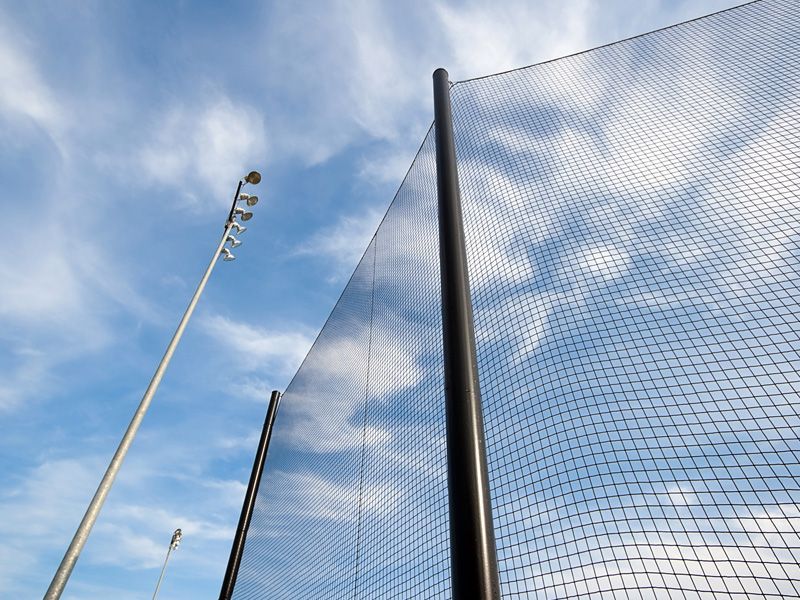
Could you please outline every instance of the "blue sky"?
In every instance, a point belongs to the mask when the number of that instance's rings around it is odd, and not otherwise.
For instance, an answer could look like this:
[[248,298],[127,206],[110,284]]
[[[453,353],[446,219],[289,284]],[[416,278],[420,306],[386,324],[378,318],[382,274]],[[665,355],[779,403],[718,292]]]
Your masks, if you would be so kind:
[[0,15],[0,211],[9,228],[10,250],[0,262],[0,415],[0,592],[11,597],[38,597],[44,590],[140,397],[215,244],[238,177],[251,168],[262,170],[261,199],[234,262],[219,265],[75,572],[64,598],[139,598],[151,592],[173,528],[182,527],[186,536],[170,567],[162,592],[166,598],[214,597],[218,592],[269,390],[286,386],[341,292],[413,158],[432,118],[430,74],[442,65],[458,80],[543,61],[736,4],[729,1],[657,2],[552,2],[484,3],[172,3],[3,3]]

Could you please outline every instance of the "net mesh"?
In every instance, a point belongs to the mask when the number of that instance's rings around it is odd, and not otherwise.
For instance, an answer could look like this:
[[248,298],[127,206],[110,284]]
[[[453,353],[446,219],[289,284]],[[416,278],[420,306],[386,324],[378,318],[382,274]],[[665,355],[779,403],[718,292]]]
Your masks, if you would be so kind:
[[[453,114],[466,234],[501,585],[503,598],[800,598],[800,413],[799,340],[800,144],[800,12],[794,0],[765,0],[552,62],[454,85]],[[449,598],[449,550],[434,139],[429,132],[402,186],[316,342],[282,399],[234,598]]]

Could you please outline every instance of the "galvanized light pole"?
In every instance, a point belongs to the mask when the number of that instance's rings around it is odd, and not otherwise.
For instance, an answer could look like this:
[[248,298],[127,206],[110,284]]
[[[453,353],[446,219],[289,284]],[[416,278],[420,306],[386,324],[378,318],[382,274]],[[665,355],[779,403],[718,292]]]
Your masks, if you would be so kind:
[[252,218],[253,213],[237,206],[238,201],[246,201],[248,206],[254,206],[258,200],[257,196],[240,193],[245,184],[258,184],[262,178],[258,172],[253,171],[239,181],[230,211],[226,221],[224,231],[210,262],[175,332],[113,457],[59,566],[45,595],[43,600],[59,600],[120,468],[163,377],[191,316],[220,255],[227,261],[236,259],[225,244],[231,242],[233,248],[241,243],[230,234],[233,228],[239,233],[247,229],[236,221],[238,216],[243,222]]
[[177,549],[182,539],[182,531],[179,527],[173,534],[164,563],[162,567],[152,599],[152,600],[156,600],[159,592],[160,586],[162,582],[167,565],[169,559],[172,551]]

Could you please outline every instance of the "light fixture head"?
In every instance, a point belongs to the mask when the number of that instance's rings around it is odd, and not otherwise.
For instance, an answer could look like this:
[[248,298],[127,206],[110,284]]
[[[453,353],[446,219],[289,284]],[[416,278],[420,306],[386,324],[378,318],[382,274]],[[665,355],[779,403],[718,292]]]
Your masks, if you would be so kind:
[[226,239],[226,242],[230,242],[232,248],[236,248],[242,244],[242,241],[241,241],[237,239],[232,235],[228,235]]
[[248,221],[253,217],[253,213],[249,211],[245,211],[242,207],[238,207],[234,210],[234,214],[240,216],[242,221]]
[[254,195],[250,195],[245,193],[240,193],[236,201],[246,201],[247,205],[253,207],[258,201],[258,197]]
[[248,229],[244,226],[235,221],[231,222],[231,227],[236,229],[237,234],[241,234]]
[[251,171],[245,178],[246,182],[254,185],[258,184],[261,180],[261,176],[259,172],[255,171]]
[[223,248],[220,252],[220,253],[223,257],[224,262],[225,261],[231,261],[235,260],[235,256],[232,254],[228,248]]
[[171,541],[170,546],[173,550],[177,548],[181,542],[182,536],[182,532],[180,528],[177,528],[173,534]]

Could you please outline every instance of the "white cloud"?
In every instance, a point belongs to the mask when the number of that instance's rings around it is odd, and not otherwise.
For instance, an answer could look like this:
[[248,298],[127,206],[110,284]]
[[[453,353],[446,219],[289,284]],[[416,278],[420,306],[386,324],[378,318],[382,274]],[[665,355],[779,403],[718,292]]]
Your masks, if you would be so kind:
[[[526,246],[530,247],[542,240],[547,230],[547,217],[537,214],[533,216],[529,205],[530,199],[537,195],[531,182],[514,180],[499,166],[488,161],[466,160],[458,167],[465,214],[465,231],[468,244],[469,272],[471,285],[475,291],[496,282],[520,283],[529,280],[533,273],[533,266],[525,251],[521,252],[516,245],[522,237]],[[495,129],[491,137],[508,144],[515,144],[526,138],[520,136],[507,136]],[[491,188],[485,184],[492,181]]]
[[177,103],[158,116],[150,126],[149,139],[138,152],[138,161],[145,175],[154,182],[184,189],[197,188],[196,181],[211,193],[212,197],[199,196],[194,192],[185,192],[185,200],[193,205],[202,207],[228,205],[231,200],[231,183],[255,166],[263,164],[266,158],[266,148],[263,119],[259,112],[244,103],[234,102],[222,93],[212,94],[211,98],[199,104]]
[[[328,521],[355,521],[358,517],[357,488],[350,482],[343,484],[309,473],[279,473],[274,476],[278,480],[275,484],[278,500],[275,504],[283,509],[276,520],[283,519],[287,520],[310,518]],[[363,491],[364,509],[371,511],[389,512],[399,500],[401,492],[389,484],[367,485]]]
[[[65,223],[59,218],[77,201],[64,182],[61,163],[49,163],[47,174],[47,195],[36,199],[35,226],[21,217],[17,198],[0,206],[0,214],[10,224],[8,246],[13,249],[13,260],[0,261],[0,279],[7,284],[0,287],[0,323],[4,323],[4,336],[18,344],[15,353],[21,358],[28,357],[16,378],[35,374],[42,374],[52,354],[42,352],[37,342],[44,331],[51,338],[74,338],[70,344],[73,350],[99,345],[105,336],[101,321],[95,314],[101,299],[113,299],[122,304],[146,312],[145,303],[122,283],[118,275],[102,260],[102,251],[79,232],[75,222]],[[57,93],[42,76],[35,58],[36,46],[0,14],[0,113],[8,114],[14,122],[22,115],[34,121],[66,152],[64,103],[55,101]],[[38,182],[31,182],[32,193],[39,189]],[[7,399],[13,393],[7,389],[0,394]],[[88,227],[91,216],[84,219]]]
[[[69,585],[68,594],[78,594],[94,585],[91,579],[86,577],[87,569],[99,565],[104,569],[115,567],[131,571],[155,571],[162,565],[170,534],[177,527],[182,527],[185,537],[180,553],[189,570],[221,570],[224,566],[222,555],[229,547],[245,487],[244,482],[210,477],[206,474],[186,478],[184,466],[174,462],[182,460],[161,444],[156,454],[161,460],[168,455],[171,462],[167,468],[150,458],[143,461],[141,456],[131,456],[106,503],[94,528]],[[35,575],[38,587],[43,588],[66,547],[101,477],[108,456],[83,456],[44,461],[22,474],[16,483],[5,487],[0,497],[0,536],[5,540],[0,555],[8,554],[9,560],[0,561],[0,589],[11,592]],[[196,454],[184,460],[196,461]],[[187,496],[181,496],[181,489],[187,490]],[[165,475],[169,485],[162,485]]]
[[66,123],[66,116],[61,105],[55,99],[55,95],[42,77],[35,61],[31,57],[36,47],[32,41],[23,37],[19,29],[12,31],[10,27],[2,22],[2,14],[0,14],[0,111],[23,116],[32,120],[48,133],[55,142],[59,142]]
[[[425,374],[418,364],[414,348],[403,344],[404,336],[398,335],[393,328],[401,326],[399,322],[375,318],[371,332],[369,319],[361,323],[351,322],[340,335],[332,334],[319,338],[311,350],[300,374],[287,391],[282,407],[284,426],[293,446],[312,452],[334,452],[356,447],[362,443],[362,435],[371,446],[385,444],[392,437],[388,430],[368,424],[366,434],[363,430],[364,401],[385,403],[396,393],[415,386]],[[371,336],[376,342],[372,356],[367,356]],[[405,333],[417,330],[410,327]]]
[[476,335],[480,344],[493,352],[506,354],[508,358],[505,368],[513,369],[537,350],[549,331],[549,318],[559,303],[564,301],[564,295],[552,293],[522,293],[508,298],[498,305],[487,306],[476,313]]
[[368,209],[358,214],[344,215],[334,224],[317,232],[295,249],[296,254],[312,256],[334,265],[328,281],[336,281],[348,277],[355,268],[364,253],[380,222],[382,213],[374,209]]
[[[238,377],[230,384],[229,389],[240,397],[255,400],[253,401],[263,402],[265,398],[269,398],[272,391],[280,385],[277,384],[278,378],[271,374],[269,377],[262,377],[254,374],[252,375],[243,375]],[[283,375],[284,378],[289,375]]]
[[14,555],[14,561],[0,561],[0,589],[13,589],[17,578],[30,572],[31,567],[37,565],[44,549],[61,544],[71,536],[71,527],[76,526],[96,484],[98,471],[96,461],[80,461],[67,459],[44,462],[28,472],[18,485],[5,488],[0,499],[0,535],[4,540],[5,549]]
[[[384,144],[361,163],[362,176],[391,180],[406,171],[395,148],[408,148],[408,137],[417,140],[430,122],[430,72],[434,66],[447,65],[455,80],[545,58],[590,44],[586,24],[593,19],[584,2],[546,5],[545,16],[520,2],[490,9],[469,1],[460,15],[449,8],[439,9],[432,30],[447,30],[444,44],[425,38],[425,28],[407,26],[426,18],[423,6],[402,5],[398,12],[413,13],[409,21],[398,20],[391,7],[346,2],[326,8],[310,2],[303,11],[288,5],[283,10],[297,13],[295,20],[275,22],[282,35],[264,37],[273,54],[291,57],[271,80],[312,99],[309,104],[294,103],[284,112],[268,112],[270,125],[280,134],[278,142],[312,164],[371,139]],[[23,396],[37,393],[36,385],[49,386],[48,373],[55,359],[77,358],[108,341],[108,305],[138,316],[147,315],[148,305],[126,282],[124,265],[104,260],[100,245],[66,237],[64,228],[39,221],[40,236],[14,234],[14,261],[0,262],[0,279],[12,284],[0,287],[0,314],[18,369],[10,376],[3,372],[0,406],[18,405]],[[251,105],[214,93],[208,101],[176,103],[150,121],[134,120],[149,132],[147,142],[132,153],[151,182],[173,186],[195,177],[215,197],[186,196],[196,207],[229,203],[231,173],[261,162],[267,150],[261,113]],[[28,474],[25,483],[3,496],[0,529],[11,542],[0,551],[0,588],[21,574],[41,572],[39,543],[58,550],[85,507],[85,491],[93,489],[102,470],[101,460],[48,462]],[[176,524],[188,524],[186,554],[196,540],[222,540],[231,530],[210,517],[212,502],[187,513],[159,508],[160,502],[131,501],[108,512],[109,523],[99,528],[92,560],[115,562],[105,554],[131,557],[133,566],[156,568],[162,559],[166,540]],[[240,392],[263,399],[271,386],[258,373],[290,377],[311,343],[313,332],[256,328],[229,319],[211,317],[208,333],[225,342],[232,357],[239,360]],[[56,139],[63,139],[69,102],[49,88],[24,44],[5,30],[0,32],[0,112],[34,121]],[[361,255],[381,214],[365,212],[348,217],[311,240],[312,252],[332,259],[345,277]],[[340,450],[342,423],[355,416],[346,404],[313,404],[325,398],[294,398],[320,417],[298,414],[306,420],[300,441],[325,449]],[[379,400],[414,383],[420,372],[414,355],[390,347],[374,370]],[[617,239],[586,248],[581,257],[587,274],[619,273],[627,263]],[[302,495],[309,484],[314,494],[312,504],[324,515],[342,515],[335,483],[299,478],[293,489]],[[527,258],[510,255],[498,239],[484,252],[517,282],[524,281],[532,269]],[[533,298],[542,320],[519,334],[518,349],[523,355],[533,350],[546,331],[549,298]],[[337,360],[353,354],[353,346],[333,345],[326,378],[360,384]],[[231,507],[243,488],[241,481],[212,481],[195,498],[217,490]],[[80,598],[124,597],[118,589],[93,589],[77,580],[71,584]],[[752,258],[780,266],[780,257],[768,255],[766,232]],[[366,437],[384,445],[398,442],[385,431],[371,426]],[[369,503],[397,493],[395,489],[377,486],[367,488]],[[212,447],[254,448],[253,435],[237,444],[226,438]],[[430,254],[413,247],[402,249],[430,268]],[[588,140],[571,131],[558,142],[579,147]],[[46,543],[39,529],[31,535],[23,526],[30,522],[49,526]],[[476,281],[491,274],[491,261],[476,267]],[[114,545],[113,534],[125,531],[125,546]],[[58,203],[75,204],[74,194],[62,193]],[[762,514],[746,527],[764,529]],[[745,210],[734,216],[753,221],[757,215]],[[408,374],[408,381],[393,378],[394,371]],[[161,464],[161,455],[147,459],[151,465]],[[352,434],[359,441],[363,431],[355,425]],[[765,233],[770,225],[767,218],[758,226]],[[773,514],[774,527],[787,525]],[[395,331],[376,332],[390,340]],[[560,30],[552,26],[560,19],[567,24]],[[61,492],[55,497],[46,493],[55,486]],[[672,134],[659,121],[659,133]],[[637,12],[624,19],[634,23]],[[537,24],[526,28],[525,18]]]
[[[476,1],[454,7],[445,2],[426,3],[384,4],[361,0],[326,4],[304,2],[273,6],[267,14],[262,53],[267,59],[266,75],[270,94],[267,104],[268,124],[279,154],[298,156],[309,165],[318,164],[356,144],[369,140],[380,142],[377,158],[372,148],[364,154],[361,176],[399,182],[406,169],[398,157],[409,156],[414,143],[423,137],[432,120],[431,75],[436,67],[447,66],[454,81],[517,67],[589,47],[591,37],[586,29],[593,22],[591,5],[587,0],[553,1],[535,4],[515,1],[490,6]],[[302,124],[297,122],[296,112],[303,114]]]
[[15,409],[27,398],[37,394],[53,385],[52,377],[48,373],[52,360],[45,352],[28,347],[29,348],[18,348],[11,351],[12,364],[9,370],[3,374],[3,380],[0,384],[0,412]]
[[[272,390],[283,388],[299,368],[314,341],[313,331],[299,325],[294,329],[267,329],[231,319],[227,317],[212,314],[201,316],[200,327],[224,350],[218,363],[230,376],[225,388],[239,397],[262,403],[268,398]],[[222,441],[230,447],[243,447],[241,443],[234,444]]]
[[[117,502],[108,506],[103,519],[96,527],[96,540],[87,556],[93,563],[101,565],[112,565],[130,569],[154,569],[161,566],[169,537],[177,525],[181,528],[187,542],[197,547],[203,542],[212,541],[231,541],[234,534],[234,527],[230,524],[223,525],[196,517],[196,511],[189,509],[178,513],[161,508],[154,502],[144,504],[122,503]],[[237,498],[241,507],[242,495]],[[226,486],[219,491],[229,491]]]
[[44,397],[58,381],[55,371],[66,362],[78,360],[112,342],[110,322],[121,313],[146,321],[156,319],[156,311],[129,280],[124,263],[110,256],[114,252],[102,240],[114,227],[114,221],[101,222],[107,188],[100,191],[88,182],[92,168],[85,159],[83,139],[92,135],[98,119],[84,118],[80,127],[74,127],[75,106],[80,106],[81,114],[94,113],[101,108],[95,98],[77,98],[52,71],[46,47],[35,33],[0,10],[0,117],[11,127],[33,123],[50,138],[46,143],[38,133],[11,128],[15,149],[7,158],[20,161],[13,176],[5,184],[6,197],[0,204],[0,218],[9,225],[7,240],[11,258],[0,262],[0,324],[0,337],[7,349],[0,368],[0,411],[20,407],[25,400]]
[[25,399],[39,396],[47,391],[56,380],[52,372],[58,365],[96,351],[112,342],[110,323],[113,316],[121,311],[138,319],[151,322],[158,319],[158,311],[127,280],[125,270],[119,265],[112,267],[103,248],[75,227],[62,223],[45,211],[33,233],[14,228],[9,234],[11,247],[15,248],[14,260],[0,261],[0,280],[10,283],[0,287],[0,323],[3,327],[0,339],[4,340],[11,355],[0,370],[4,374],[0,386],[0,410],[16,407]]
[[435,7],[439,22],[449,43],[449,53],[452,67],[448,71],[457,79],[465,79],[517,68],[548,58],[566,55],[589,47],[587,28],[590,23],[593,6],[586,0],[575,0],[567,2],[537,2],[513,1],[490,5],[485,3],[472,1],[456,6],[438,2]]
[[[719,517],[698,523],[694,521],[659,520],[647,531],[625,527],[615,535],[596,535],[589,541],[591,547],[599,550],[573,553],[566,569],[539,572],[531,584],[540,586],[545,581],[553,585],[547,592],[561,596],[577,595],[576,589],[582,589],[583,593],[598,593],[612,590],[653,590],[652,598],[662,597],[657,591],[669,589],[678,590],[693,589],[698,599],[709,600],[733,593],[759,598],[796,594],[797,565],[789,550],[793,540],[797,539],[797,508],[793,505],[780,505],[767,508],[755,506],[738,507],[754,515],[753,519],[737,519],[728,512]],[[558,552],[553,552],[550,557],[554,562],[544,564],[559,564]],[[724,544],[731,534],[735,536],[736,544]],[[698,530],[703,525],[709,530]]]
[[666,495],[668,499],[673,505],[680,506],[687,506],[697,503],[697,497],[689,485],[685,484],[678,485],[676,484],[669,488]]
[[[416,145],[410,145],[406,147],[393,147],[387,150],[381,150],[377,155],[373,154],[362,157],[358,175],[364,180],[381,184],[400,184],[412,163],[417,147]],[[413,140],[412,144],[416,144],[419,140]]]
[[66,325],[73,321],[77,315],[85,311],[86,284],[82,279],[77,257],[87,257],[94,250],[85,243],[64,235],[57,223],[41,223],[37,225],[47,232],[43,235],[32,238],[21,235],[14,235],[17,252],[14,260],[0,262],[0,278],[15,284],[3,286],[0,292],[0,318],[21,319],[36,323],[44,321]]
[[610,246],[590,246],[582,249],[574,256],[567,258],[564,262],[565,280],[577,276],[583,283],[588,279],[611,280],[624,274],[628,269],[630,258],[626,250]]
[[[297,156],[308,164],[320,164],[352,144],[369,140],[400,140],[407,144],[405,132],[412,131],[411,139],[419,139],[427,126],[420,110],[426,103],[427,96],[418,94],[422,85],[429,87],[429,68],[415,69],[421,54],[427,54],[426,47],[405,32],[421,32],[425,27],[418,10],[360,0],[340,1],[330,3],[297,2],[290,5],[274,4],[266,17],[263,53],[269,61],[265,70],[272,97],[269,124],[281,153]],[[303,115],[301,124],[296,121],[296,111]]]
[[292,330],[269,330],[238,321],[219,315],[207,315],[202,317],[201,324],[204,330],[227,349],[237,371],[269,373],[279,376],[291,375],[299,366],[311,346],[313,339],[305,328]]
[[71,580],[69,586],[65,591],[63,596],[63,600],[107,600],[112,597],[115,600],[141,600],[142,596],[142,592],[137,590],[124,589],[118,584],[109,584],[105,585],[77,580]]

